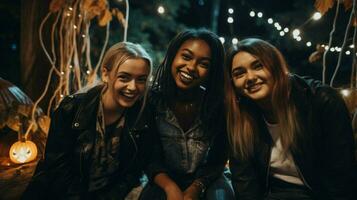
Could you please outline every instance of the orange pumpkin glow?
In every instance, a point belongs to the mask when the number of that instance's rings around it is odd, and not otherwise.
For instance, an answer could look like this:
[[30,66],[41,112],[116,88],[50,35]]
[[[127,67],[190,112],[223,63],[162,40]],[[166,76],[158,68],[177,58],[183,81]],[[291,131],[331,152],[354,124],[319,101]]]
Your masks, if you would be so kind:
[[17,141],[19,142],[15,142],[11,147],[9,152],[10,160],[15,163],[18,164],[29,162],[33,160],[37,157],[37,148],[35,144],[31,141],[27,141],[21,142],[23,141]]

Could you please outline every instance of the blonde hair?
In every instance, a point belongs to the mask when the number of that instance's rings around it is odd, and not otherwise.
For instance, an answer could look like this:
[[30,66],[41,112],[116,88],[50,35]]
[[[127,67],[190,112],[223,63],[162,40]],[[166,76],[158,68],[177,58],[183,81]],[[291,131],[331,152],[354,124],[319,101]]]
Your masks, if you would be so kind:
[[144,109],[147,100],[147,96],[149,89],[149,84],[152,74],[152,60],[148,53],[147,52],[141,45],[132,43],[130,42],[119,42],[108,49],[105,54],[101,65],[101,69],[105,68],[108,72],[109,72],[113,70],[118,70],[118,69],[126,60],[131,59],[142,59],[146,61],[149,67],[149,75],[146,82],[146,88],[143,96],[143,100],[141,108],[137,118],[137,120],[139,119]]
[[227,61],[225,69],[225,96],[226,106],[227,128],[228,136],[232,151],[235,156],[239,156],[246,159],[254,153],[254,145],[259,139],[259,130],[256,122],[254,119],[253,114],[256,110],[257,105],[249,99],[245,99],[245,97],[239,97],[233,85],[231,77],[232,62],[235,55],[239,52],[244,51],[256,57],[269,71],[272,75],[274,84],[272,90],[271,101],[273,114],[277,117],[278,122],[280,126],[280,134],[282,146],[285,153],[291,148],[295,148],[295,141],[300,129],[296,115],[297,116],[295,105],[289,97],[291,87],[289,77],[289,72],[287,64],[284,58],[279,50],[268,42],[259,39],[249,38],[239,42],[236,46],[232,47],[227,54]]

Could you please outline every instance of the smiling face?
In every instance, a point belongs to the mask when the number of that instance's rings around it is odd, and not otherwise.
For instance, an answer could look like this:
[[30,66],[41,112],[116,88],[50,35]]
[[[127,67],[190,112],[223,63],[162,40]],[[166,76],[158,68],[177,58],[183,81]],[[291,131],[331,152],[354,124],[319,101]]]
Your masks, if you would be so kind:
[[108,105],[105,107],[127,108],[132,106],[144,93],[146,89],[146,82],[149,75],[150,69],[147,61],[138,57],[137,59],[129,59],[125,61],[119,66],[110,71],[103,67],[103,80],[107,83],[108,87],[104,94],[103,103]]
[[208,75],[211,62],[211,50],[208,44],[204,40],[198,39],[189,39],[183,43],[177,52],[171,66],[171,72],[176,85],[180,89],[185,90],[195,88],[201,84],[205,80]]
[[257,103],[270,102],[270,99],[274,82],[271,74],[267,67],[260,62],[258,58],[247,52],[241,51],[236,54],[233,58],[231,70],[231,75],[233,83],[238,93],[249,98]]

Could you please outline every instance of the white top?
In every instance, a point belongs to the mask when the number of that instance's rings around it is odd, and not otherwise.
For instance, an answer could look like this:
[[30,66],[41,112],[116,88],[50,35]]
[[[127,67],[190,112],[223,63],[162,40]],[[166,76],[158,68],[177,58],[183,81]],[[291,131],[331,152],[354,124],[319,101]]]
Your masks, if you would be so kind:
[[270,164],[270,175],[271,175],[276,178],[284,181],[287,182],[299,185],[304,185],[302,180],[299,175],[298,171],[295,164],[290,152],[288,152],[286,158],[284,157],[283,150],[281,142],[278,131],[280,127],[279,124],[271,124],[264,119],[267,126],[269,132],[273,140],[273,146],[271,151]]

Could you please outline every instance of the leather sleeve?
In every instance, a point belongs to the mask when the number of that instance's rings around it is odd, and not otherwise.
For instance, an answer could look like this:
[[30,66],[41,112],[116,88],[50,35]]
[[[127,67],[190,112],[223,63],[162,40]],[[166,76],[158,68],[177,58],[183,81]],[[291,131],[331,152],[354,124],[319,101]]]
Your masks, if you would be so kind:
[[338,92],[331,88],[327,87],[322,87],[316,91],[316,100],[315,104],[318,108],[318,113],[320,122],[321,132],[322,133],[321,137],[323,157],[323,172],[322,183],[327,190],[326,193],[333,199],[341,199],[348,200],[357,199],[356,192],[357,184],[356,177],[357,169],[354,154],[354,143],[350,115],[344,101]]
[[243,200],[262,200],[263,198],[263,193],[264,193],[259,182],[257,173],[252,161],[246,160],[238,159],[232,156],[231,155],[229,162],[230,169],[232,174],[232,185],[235,193],[236,199]]
[[74,97],[66,97],[61,103],[60,105],[53,114],[51,118],[51,122],[47,140],[44,158],[41,159],[29,184],[23,195],[22,199],[45,199],[50,198],[46,195],[56,196],[58,197],[63,195],[67,191],[67,187],[72,184],[73,178],[71,168],[71,151],[74,145],[75,139],[70,131],[71,123],[70,119],[73,118],[73,108],[75,104],[70,102],[72,102]]

